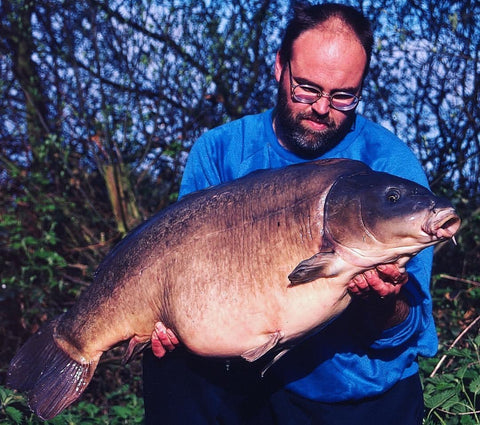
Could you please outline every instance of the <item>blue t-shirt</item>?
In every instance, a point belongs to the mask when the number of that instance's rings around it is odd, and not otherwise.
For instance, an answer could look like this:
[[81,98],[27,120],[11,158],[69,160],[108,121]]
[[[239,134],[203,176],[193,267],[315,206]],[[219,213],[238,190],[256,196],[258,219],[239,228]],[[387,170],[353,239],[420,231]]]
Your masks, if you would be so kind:
[[[432,356],[436,353],[438,342],[432,315],[432,304],[429,288],[433,249],[429,248],[416,255],[407,265],[410,278],[405,286],[410,302],[410,314],[404,322],[371,338],[365,338],[354,321],[349,309],[321,332],[294,348],[277,362],[267,373],[272,373],[290,390],[306,398],[326,402],[333,402],[360,399],[384,392],[400,380],[409,377],[418,371],[417,355]],[[259,169],[278,168],[306,161],[281,146],[273,130],[272,121],[272,109],[260,114],[247,116],[209,131],[199,138],[193,146],[186,165],[180,189],[180,196],[214,185],[233,180]],[[387,172],[428,186],[428,182],[419,162],[409,148],[391,132],[357,114],[356,120],[351,130],[341,142],[331,150],[317,159],[341,157],[363,161],[374,170]]]

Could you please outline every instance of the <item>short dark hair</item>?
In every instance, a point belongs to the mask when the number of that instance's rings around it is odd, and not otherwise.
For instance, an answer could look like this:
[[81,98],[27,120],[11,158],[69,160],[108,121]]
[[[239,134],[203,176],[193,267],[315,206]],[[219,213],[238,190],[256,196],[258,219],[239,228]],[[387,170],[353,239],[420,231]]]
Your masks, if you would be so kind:
[[333,3],[328,3],[313,5],[303,2],[297,2],[294,7],[294,13],[292,18],[288,24],[279,50],[280,62],[283,65],[291,59],[293,43],[304,32],[315,28],[332,18],[336,18],[340,20],[354,32],[366,52],[367,60],[363,75],[364,79],[369,69],[373,45],[373,33],[370,22],[361,12],[352,7],[345,5]]

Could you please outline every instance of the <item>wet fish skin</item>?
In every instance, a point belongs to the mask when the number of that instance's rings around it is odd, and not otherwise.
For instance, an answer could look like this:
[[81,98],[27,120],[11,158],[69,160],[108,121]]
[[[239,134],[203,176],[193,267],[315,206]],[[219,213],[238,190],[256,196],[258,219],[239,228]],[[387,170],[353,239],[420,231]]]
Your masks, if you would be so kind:
[[132,355],[137,347],[148,342],[155,322],[160,321],[170,328],[191,351],[200,355],[225,357],[242,356],[251,362],[273,348],[294,342],[317,330],[344,310],[351,300],[346,286],[353,276],[379,264],[393,262],[403,267],[408,259],[425,247],[449,238],[458,230],[459,220],[449,203],[441,200],[419,185],[382,173],[375,173],[362,162],[338,159],[312,162],[283,169],[256,172],[240,180],[192,194],[156,215],[136,229],[114,248],[98,268],[91,286],[67,312],[46,325],[20,348],[10,365],[7,382],[10,387],[26,392],[32,410],[43,419],[52,418],[77,399],[88,384],[103,352],[122,341],[130,341],[126,356]]

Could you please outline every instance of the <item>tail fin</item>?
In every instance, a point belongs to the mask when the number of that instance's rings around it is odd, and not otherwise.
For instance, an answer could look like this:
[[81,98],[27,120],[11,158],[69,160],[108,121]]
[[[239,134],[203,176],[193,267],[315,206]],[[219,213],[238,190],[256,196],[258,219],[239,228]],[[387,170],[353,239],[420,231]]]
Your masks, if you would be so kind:
[[89,383],[97,366],[98,361],[82,364],[73,359],[57,345],[54,338],[55,320],[43,327],[23,345],[12,360],[10,364],[7,376],[7,386],[26,393],[30,407],[35,414],[45,420],[53,418],[78,398]]

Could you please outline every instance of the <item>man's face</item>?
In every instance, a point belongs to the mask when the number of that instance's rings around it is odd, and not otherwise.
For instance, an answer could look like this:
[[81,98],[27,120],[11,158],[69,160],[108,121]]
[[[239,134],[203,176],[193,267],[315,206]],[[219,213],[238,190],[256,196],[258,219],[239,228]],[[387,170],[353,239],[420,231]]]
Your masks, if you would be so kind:
[[330,99],[324,96],[312,104],[305,104],[292,100],[290,79],[295,84],[308,84],[327,94],[332,94],[339,91],[351,93],[360,96],[362,79],[366,64],[366,53],[354,34],[337,21],[330,21],[322,26],[304,33],[294,42],[290,61],[291,73],[287,64],[281,65],[278,54],[275,66],[275,75],[279,85],[276,113],[274,121],[275,132],[281,144],[287,149],[304,158],[315,158],[330,150],[342,140],[351,128],[355,117],[354,110],[344,112],[336,110],[330,106]]

